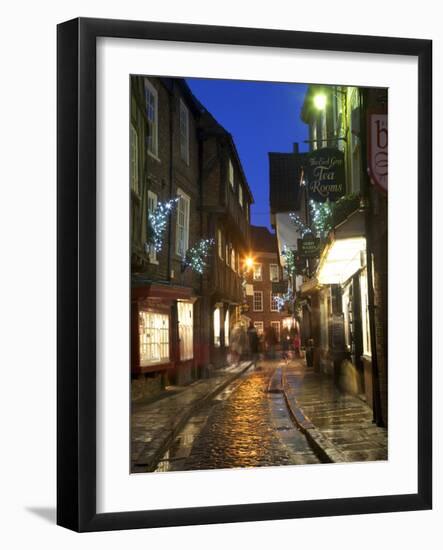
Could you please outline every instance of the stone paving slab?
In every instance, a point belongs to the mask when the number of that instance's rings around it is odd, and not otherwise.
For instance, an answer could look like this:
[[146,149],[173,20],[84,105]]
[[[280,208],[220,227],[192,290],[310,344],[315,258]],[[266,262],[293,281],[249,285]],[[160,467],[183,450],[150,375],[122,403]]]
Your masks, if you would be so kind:
[[372,423],[372,411],[369,406],[357,397],[339,392],[335,386],[331,377],[308,370],[303,361],[293,360],[284,367],[282,382],[287,403],[296,422],[323,458],[330,462],[376,461],[388,459],[388,441],[387,430],[379,427]]
[[215,370],[210,378],[200,380],[183,387],[170,387],[156,400],[138,401],[132,404],[131,415],[131,473],[153,471],[169,445],[190,418],[207,400],[211,399],[251,367],[252,362],[246,361],[233,366]]

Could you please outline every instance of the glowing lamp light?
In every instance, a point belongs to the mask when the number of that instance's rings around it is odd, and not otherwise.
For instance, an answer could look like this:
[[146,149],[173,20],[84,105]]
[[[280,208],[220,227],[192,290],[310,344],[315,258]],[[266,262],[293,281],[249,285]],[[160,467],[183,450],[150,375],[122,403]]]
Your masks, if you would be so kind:
[[364,237],[357,237],[353,238],[341,239],[335,241],[329,248],[326,255],[321,262],[318,279],[321,284],[342,284],[348,279],[357,271],[362,267],[361,260],[361,253],[365,251],[366,245],[366,241]]
[[252,269],[254,262],[253,258],[249,256],[250,257],[246,257],[245,261],[245,265],[247,269]]
[[327,102],[326,95],[321,93],[316,95],[315,95],[313,99],[314,105],[317,109],[322,110],[324,110]]

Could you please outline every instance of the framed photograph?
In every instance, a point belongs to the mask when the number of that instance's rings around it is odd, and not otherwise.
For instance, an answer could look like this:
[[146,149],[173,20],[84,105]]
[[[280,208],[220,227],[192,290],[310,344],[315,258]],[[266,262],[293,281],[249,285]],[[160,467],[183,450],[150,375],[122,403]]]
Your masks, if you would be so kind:
[[58,493],[57,524],[80,532],[431,509],[432,503],[432,147],[432,42],[428,40],[180,24],[78,18],[58,25]]

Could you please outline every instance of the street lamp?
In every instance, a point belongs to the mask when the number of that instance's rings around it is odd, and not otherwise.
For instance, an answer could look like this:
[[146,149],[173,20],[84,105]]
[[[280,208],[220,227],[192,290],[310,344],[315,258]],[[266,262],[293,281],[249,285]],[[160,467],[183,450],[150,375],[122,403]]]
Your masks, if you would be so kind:
[[249,256],[245,258],[244,263],[247,270],[253,269],[252,268],[254,264],[254,259],[250,256]]
[[319,93],[315,95],[313,99],[314,105],[318,110],[324,110],[326,107],[327,99],[325,94],[323,93]]

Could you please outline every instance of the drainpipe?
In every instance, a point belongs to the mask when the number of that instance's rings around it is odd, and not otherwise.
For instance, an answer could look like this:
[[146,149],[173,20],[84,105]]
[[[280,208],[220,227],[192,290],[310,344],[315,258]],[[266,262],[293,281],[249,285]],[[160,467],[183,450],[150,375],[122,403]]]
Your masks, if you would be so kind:
[[379,426],[384,427],[384,423],[382,415],[381,403],[380,380],[378,364],[375,316],[375,303],[373,283],[372,240],[371,224],[372,214],[372,204],[369,177],[367,170],[367,123],[366,119],[367,99],[367,90],[359,88],[360,112],[360,133],[361,149],[362,171],[362,194],[365,204],[364,210],[365,216],[366,254],[368,300],[369,326],[370,340],[372,356],[371,359],[373,391],[373,422]]

